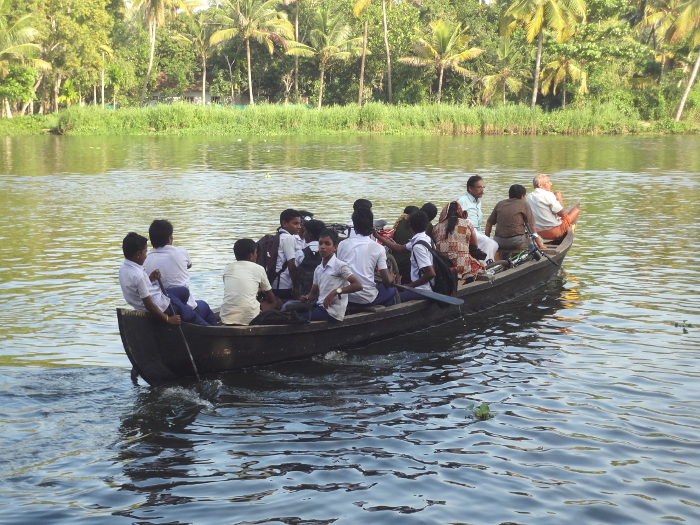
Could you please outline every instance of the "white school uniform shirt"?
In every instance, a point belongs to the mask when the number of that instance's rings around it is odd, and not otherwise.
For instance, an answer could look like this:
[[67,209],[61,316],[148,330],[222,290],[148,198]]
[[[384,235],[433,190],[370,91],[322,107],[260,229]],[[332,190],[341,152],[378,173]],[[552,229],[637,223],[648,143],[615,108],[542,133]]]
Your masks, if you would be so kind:
[[[429,246],[432,245],[432,239],[424,232],[415,234],[405,245],[411,252],[411,281],[414,282],[421,277],[419,270],[428,266],[433,266],[433,258],[431,253],[427,247],[421,244],[415,244],[420,240],[425,241]],[[434,280],[429,281],[431,282],[415,287],[419,289],[433,290],[430,285]]]
[[[319,287],[318,305],[322,306],[325,299],[332,291],[338,288],[342,288],[348,285],[348,277],[353,274],[348,264],[340,260],[334,254],[325,266],[323,262],[317,266],[314,273],[313,282]],[[339,299],[336,295],[331,304],[326,310],[330,316],[342,322],[344,317],[348,302],[348,298],[347,294],[341,294]]]
[[[187,251],[184,247],[169,245],[153,249],[148,254],[144,266],[146,273],[150,275],[156,269],[160,270],[161,274],[161,281],[166,289],[175,286],[183,286],[189,288],[189,284],[190,278],[188,268],[191,264],[191,260]],[[187,303],[192,309],[197,308],[197,304],[191,292]]]
[[264,292],[272,289],[265,271],[262,266],[250,261],[234,261],[227,265],[223,273],[224,289],[224,295],[220,313],[222,323],[227,324],[248,325],[260,312],[260,304],[256,298],[258,292]]
[[123,295],[127,303],[137,310],[143,311],[147,311],[142,299],[150,296],[157,307],[163,312],[170,306],[170,299],[163,294],[157,282],[151,282],[149,276],[144,267],[126,258],[119,269],[119,280]]
[[370,237],[357,234],[339,243],[337,257],[348,264],[352,272],[364,287],[361,291],[349,294],[350,303],[367,304],[375,300],[378,294],[375,281],[375,269],[383,270],[387,268],[386,252],[383,246],[376,243]]
[[561,218],[556,214],[563,209],[563,208],[556,198],[553,192],[541,188],[537,188],[526,196],[526,201],[530,206],[533,214],[536,230],[546,230],[558,226],[561,222]]
[[[291,235],[288,231],[280,228],[280,240],[276,267],[276,271],[279,271],[282,267],[285,261],[294,260],[296,251],[296,236]],[[292,280],[287,267],[281,274],[278,283],[277,279],[270,284],[277,289],[292,289]]]

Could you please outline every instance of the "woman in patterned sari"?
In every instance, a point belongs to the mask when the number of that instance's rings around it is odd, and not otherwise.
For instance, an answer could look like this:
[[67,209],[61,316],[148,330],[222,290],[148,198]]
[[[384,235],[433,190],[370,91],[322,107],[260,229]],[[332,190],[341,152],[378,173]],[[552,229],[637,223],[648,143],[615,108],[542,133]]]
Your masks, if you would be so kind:
[[476,234],[472,225],[467,219],[467,214],[456,201],[452,201],[444,207],[440,215],[438,224],[433,227],[433,236],[437,249],[448,257],[456,267],[459,276],[462,280],[469,276],[473,276],[483,270],[483,265],[469,254],[469,245],[477,246]]

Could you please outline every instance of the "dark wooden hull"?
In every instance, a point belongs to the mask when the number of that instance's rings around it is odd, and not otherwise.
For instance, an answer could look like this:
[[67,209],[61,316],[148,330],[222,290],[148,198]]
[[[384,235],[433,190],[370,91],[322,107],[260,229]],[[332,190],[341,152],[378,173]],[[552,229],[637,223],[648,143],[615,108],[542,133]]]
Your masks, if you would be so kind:
[[561,245],[546,250],[556,265],[544,257],[539,261],[531,261],[496,275],[489,280],[481,280],[461,286],[456,295],[465,301],[463,305],[444,308],[429,300],[415,301],[367,312],[349,315],[341,323],[317,322],[296,325],[230,326],[205,327],[183,323],[180,329],[155,320],[147,313],[118,307],[117,312],[120,333],[126,353],[139,375],[151,385],[161,385],[195,377],[194,369],[188,354],[188,346],[200,376],[208,376],[227,371],[304,358],[333,350],[356,348],[372,342],[419,330],[482,311],[507,302],[543,286],[559,272],[564,258],[573,242],[573,231],[570,230]]

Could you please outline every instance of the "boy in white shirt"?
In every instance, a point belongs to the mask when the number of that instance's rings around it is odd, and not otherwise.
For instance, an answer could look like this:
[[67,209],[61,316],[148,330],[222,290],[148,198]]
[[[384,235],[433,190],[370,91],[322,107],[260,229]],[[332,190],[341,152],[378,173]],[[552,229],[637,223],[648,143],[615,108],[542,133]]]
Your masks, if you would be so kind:
[[308,295],[304,295],[299,299],[303,302],[317,303],[313,309],[300,315],[306,317],[311,321],[343,321],[348,301],[348,294],[362,290],[362,285],[352,273],[349,266],[344,262],[338,259],[336,255],[339,239],[338,233],[331,229],[326,229],[321,232],[319,239],[319,251],[322,257],[322,262],[315,270],[312,289]]
[[[226,266],[223,276],[224,286],[224,297],[220,312],[222,323],[230,325],[248,325],[260,312],[275,308],[278,302],[271,290],[270,284],[264,268],[256,263],[256,243],[251,239],[240,239],[234,243],[233,249],[236,260]],[[257,300],[258,293],[262,293],[264,297],[263,303]]]
[[[175,287],[184,287],[189,289],[189,269],[192,265],[188,252],[185,248],[173,245],[173,226],[168,220],[160,219],[152,222],[149,228],[150,241],[153,247],[144,264],[145,271],[150,274],[158,268],[162,276],[163,286],[167,289]],[[218,319],[204,300],[196,300],[190,292],[187,301],[187,305],[196,311],[198,315],[210,325],[218,325]]]
[[[378,239],[385,244],[393,251],[411,254],[411,282],[405,285],[408,287],[432,290],[431,283],[436,274],[433,265],[433,259],[429,249],[418,241],[423,241],[432,247],[432,240],[425,232],[429,222],[428,216],[422,211],[416,211],[409,216],[409,224],[414,234],[406,245],[397,244],[393,240],[377,235]],[[399,294],[402,302],[421,299],[425,299],[423,296],[411,290],[406,290]]]
[[275,270],[278,274],[277,278],[273,279],[270,283],[273,288],[273,293],[282,300],[292,299],[293,280],[296,275],[296,265],[295,261],[296,245],[296,240],[301,230],[301,219],[299,211],[292,209],[286,209],[280,215],[280,227],[278,231],[280,235],[276,266]]
[[168,289],[168,296],[163,293],[157,281],[161,276],[161,272],[156,269],[149,276],[143,265],[147,258],[147,238],[131,231],[123,240],[122,247],[125,259],[119,270],[119,279],[123,294],[127,303],[137,310],[147,311],[157,318],[169,324],[174,325],[180,324],[182,320],[195,324],[208,325],[193,309],[186,304],[189,293],[189,289],[182,287],[175,287]]

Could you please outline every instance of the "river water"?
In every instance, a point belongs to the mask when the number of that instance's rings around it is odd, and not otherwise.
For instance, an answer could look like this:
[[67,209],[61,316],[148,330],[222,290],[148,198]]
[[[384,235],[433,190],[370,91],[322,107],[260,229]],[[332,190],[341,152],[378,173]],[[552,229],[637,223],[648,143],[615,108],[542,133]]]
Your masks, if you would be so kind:
[[[0,139],[0,523],[215,524],[421,524],[700,523],[700,267],[697,256],[700,215],[700,137],[378,137],[218,138],[117,138],[29,137]],[[583,199],[576,240],[560,276],[540,292],[504,308],[349,353],[336,352],[315,359],[229,374],[189,388],[132,385],[113,310],[123,304],[117,278],[121,239],[130,229],[145,234],[153,218],[168,218],[175,226],[175,243],[187,247],[193,259],[192,288],[216,307],[222,298],[221,274],[236,239],[272,232],[281,208],[305,208],[326,221],[347,222],[354,198],[370,198],[377,217],[393,221],[405,205],[431,201],[440,206],[463,193],[468,175],[478,173],[486,177],[485,214],[515,182],[527,186],[536,172],[548,172],[567,200]],[[473,413],[479,404],[488,402],[493,418],[481,421]]]

